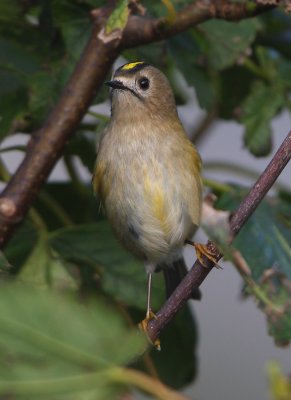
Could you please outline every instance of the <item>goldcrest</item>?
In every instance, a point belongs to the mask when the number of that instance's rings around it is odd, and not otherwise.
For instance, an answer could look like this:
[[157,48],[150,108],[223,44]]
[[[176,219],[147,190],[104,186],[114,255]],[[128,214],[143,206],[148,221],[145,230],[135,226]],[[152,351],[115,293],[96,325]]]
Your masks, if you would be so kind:
[[150,314],[150,285],[153,272],[162,270],[165,277],[167,295],[169,296],[187,272],[182,253],[185,240],[191,238],[199,225],[201,212],[202,187],[201,178],[201,162],[199,154],[187,136],[178,116],[174,96],[168,80],[160,70],[144,62],[127,63],[116,70],[112,80],[106,83],[111,87],[111,118],[99,145],[93,181],[94,192],[101,198],[114,233],[119,240],[134,256],[143,261],[149,280],[147,312],[148,318]]

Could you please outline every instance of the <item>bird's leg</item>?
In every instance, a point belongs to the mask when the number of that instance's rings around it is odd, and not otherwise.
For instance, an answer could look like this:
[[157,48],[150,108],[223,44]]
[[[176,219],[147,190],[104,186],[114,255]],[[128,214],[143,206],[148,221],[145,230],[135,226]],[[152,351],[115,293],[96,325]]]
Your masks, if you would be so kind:
[[211,262],[213,262],[216,268],[221,269],[220,265],[217,262],[216,257],[215,259],[216,254],[209,249],[206,244],[196,243],[195,242],[188,240],[186,240],[185,243],[188,244],[192,245],[195,249],[197,257],[199,261],[202,266],[207,267],[203,258],[204,257],[208,258]]
[[161,349],[160,342],[159,338],[152,342],[148,335],[148,330],[147,330],[149,322],[154,318],[156,319],[158,318],[153,312],[151,309],[151,293],[152,273],[148,271],[147,295],[147,306],[146,317],[139,324],[139,328],[146,333],[147,337],[152,344],[159,350]]
[[152,273],[148,273],[147,293],[147,304],[146,319],[149,320],[156,316],[155,315],[152,311],[151,308],[151,289],[152,277]]

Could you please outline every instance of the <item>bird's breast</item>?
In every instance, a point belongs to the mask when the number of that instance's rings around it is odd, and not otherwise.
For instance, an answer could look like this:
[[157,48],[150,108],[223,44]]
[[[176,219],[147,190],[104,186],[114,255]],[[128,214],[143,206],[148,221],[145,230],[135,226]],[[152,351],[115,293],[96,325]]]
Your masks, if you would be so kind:
[[199,222],[200,213],[201,191],[199,180],[196,175],[194,155],[191,154],[193,148],[191,144],[183,148],[179,150],[179,143],[174,136],[149,135],[148,131],[138,132],[133,129],[131,134],[124,130],[120,132],[118,138],[116,135],[104,137],[98,156],[95,175],[99,182],[98,186],[110,221],[117,236],[129,249],[139,255],[143,254],[147,258],[163,259],[171,250],[182,246],[185,239],[193,234]]

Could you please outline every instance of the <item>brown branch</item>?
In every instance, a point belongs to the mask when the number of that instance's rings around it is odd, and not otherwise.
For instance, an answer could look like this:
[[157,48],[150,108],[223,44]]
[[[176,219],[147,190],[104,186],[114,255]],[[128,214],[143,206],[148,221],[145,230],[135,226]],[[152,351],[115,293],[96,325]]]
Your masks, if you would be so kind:
[[109,69],[117,56],[116,41],[111,41],[105,45],[97,37],[99,29],[97,25],[93,28],[92,34],[79,62],[76,67],[57,104],[40,130],[33,135],[28,145],[25,158],[0,196],[0,247],[6,242],[16,225],[21,222],[39,190],[49,175],[61,154],[69,138],[77,127],[98,89],[102,84]]
[[255,16],[261,13],[272,9],[275,6],[265,5],[254,2],[251,8],[249,2],[235,3],[231,1],[219,0],[215,0],[210,2],[202,0],[189,5],[176,14],[176,18],[173,22],[169,23],[166,17],[154,19],[148,19],[138,16],[131,16],[123,33],[121,48],[128,48],[137,46],[168,38],[174,35],[182,32],[201,23],[214,18],[229,21],[237,21]]
[[123,32],[114,32],[111,36],[107,37],[102,33],[110,10],[103,8],[94,11],[95,22],[89,41],[76,67],[57,104],[42,127],[30,140],[25,157],[0,197],[0,248],[4,245],[17,225],[22,221],[37,194],[46,180],[63,151],[66,144],[81,120],[116,57],[123,49],[167,38],[209,19],[219,18],[231,21],[247,18],[268,10],[272,7],[254,2],[252,7],[243,3],[239,4],[224,0],[218,0],[209,3],[201,0],[193,3],[177,14],[176,19],[170,23],[164,18],[151,19],[133,15],[129,18],[127,26]]
[[[234,238],[238,234],[242,227],[253,213],[291,158],[291,131],[290,131],[271,161],[252,188],[230,220],[230,228]],[[153,343],[159,336],[161,332],[191,296],[193,287],[199,287],[212,269],[214,265],[210,260],[205,259],[206,268],[197,260],[187,275],[176,289],[171,296],[157,313],[157,319],[153,319],[148,326],[148,335]],[[211,242],[207,242],[208,249],[215,254],[215,259],[218,261],[222,256],[216,246]]]

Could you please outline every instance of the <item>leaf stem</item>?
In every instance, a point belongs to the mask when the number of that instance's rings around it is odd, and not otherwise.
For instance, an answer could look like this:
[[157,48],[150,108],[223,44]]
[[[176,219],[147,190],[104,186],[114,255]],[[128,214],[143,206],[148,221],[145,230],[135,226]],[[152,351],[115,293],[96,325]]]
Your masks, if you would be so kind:
[[0,394],[19,395],[24,395],[28,396],[37,395],[50,395],[71,393],[94,390],[98,391],[99,388],[114,383],[133,386],[162,400],[189,400],[189,398],[174,391],[155,379],[149,377],[141,372],[129,368],[113,367],[107,369],[85,374],[71,376],[55,379],[30,380],[24,381],[0,381]]
[[87,113],[87,114],[92,116],[104,122],[109,122],[110,118],[109,116],[99,113],[96,112],[89,109]]
[[240,275],[245,282],[251,292],[256,298],[260,302],[266,307],[267,307],[274,312],[278,314],[282,314],[283,310],[271,301],[268,297],[256,282],[252,278],[250,274],[250,270],[245,260],[242,256],[239,251],[235,249],[231,249],[228,253],[228,257],[233,264]]
[[257,76],[263,79],[264,80],[269,81],[270,79],[270,78],[267,72],[266,72],[260,67],[251,60],[248,58],[247,57],[244,61],[244,65],[248,70],[252,72]]
[[[203,171],[212,170],[216,171],[217,169],[228,172],[237,174],[244,177],[248,178],[252,180],[257,179],[259,175],[259,173],[252,169],[248,168],[248,167],[223,161],[213,161],[209,162],[203,163]],[[278,190],[283,190],[288,191],[289,189],[287,186],[279,182],[275,182],[274,184],[274,188]]]
[[117,383],[127,384],[132,385],[142,390],[155,396],[161,400],[189,400],[189,398],[165,386],[162,382],[152,378],[136,370],[128,368],[124,369],[119,368],[109,369],[108,374],[112,380]]
[[72,157],[68,155],[64,155],[64,160],[67,171],[71,179],[73,185],[78,192],[81,196],[84,195],[85,191],[85,189],[81,181],[80,180],[79,174],[78,174],[76,169],[74,165]]
[[217,192],[221,193],[228,192],[232,191],[233,189],[230,185],[223,183],[207,178],[203,177],[203,182],[204,186],[206,186]]
[[32,221],[38,230],[42,232],[47,232],[47,226],[44,220],[41,216],[36,210],[35,208],[31,208],[28,213],[29,216]]
[[269,308],[274,312],[278,314],[283,314],[283,310],[271,301],[268,297],[255,282],[251,277],[247,276],[245,276],[241,274],[242,277],[255,297],[265,306]]
[[23,152],[27,149],[26,148],[25,146],[18,145],[14,145],[16,146],[12,146],[4,147],[0,149],[0,153],[2,153],[14,151],[19,151]]
[[7,182],[9,181],[10,177],[10,176],[9,172],[4,163],[1,157],[0,158],[0,177],[2,181]]
[[69,216],[60,204],[56,201],[52,195],[51,195],[46,191],[40,191],[39,196],[40,200],[52,211],[63,225],[68,226],[73,225],[73,222]]

